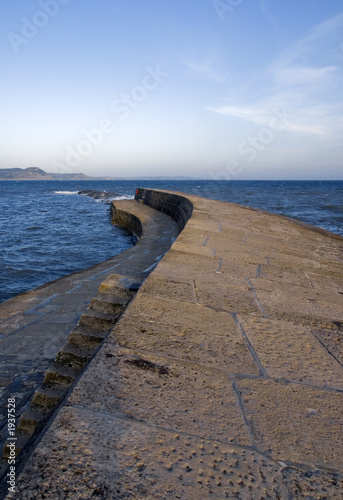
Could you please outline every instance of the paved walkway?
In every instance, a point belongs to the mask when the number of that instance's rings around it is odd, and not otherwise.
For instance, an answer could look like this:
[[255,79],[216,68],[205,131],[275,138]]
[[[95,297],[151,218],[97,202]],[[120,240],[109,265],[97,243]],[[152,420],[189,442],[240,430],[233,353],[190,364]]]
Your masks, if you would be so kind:
[[170,250],[145,282],[80,380],[35,451],[17,481],[20,499],[90,499],[232,499],[343,499],[343,266],[343,239],[284,218],[235,205],[188,196],[194,207],[193,216]]
[[[100,285],[110,273],[134,277],[138,282],[142,282],[155,266],[164,253],[168,250],[178,234],[178,227],[169,217],[146,206],[139,207],[136,202],[131,201],[123,204],[133,215],[137,212],[144,230],[144,235],[134,247],[104,262],[47,284],[0,304],[0,449],[2,450],[7,434],[7,398],[16,398],[16,415],[18,419],[25,409],[37,388],[42,382],[46,371],[67,339],[70,333],[77,325],[81,316],[86,310],[92,298],[96,296]],[[120,208],[123,202],[116,202],[116,206]],[[156,239],[155,245],[151,245],[151,239]]]

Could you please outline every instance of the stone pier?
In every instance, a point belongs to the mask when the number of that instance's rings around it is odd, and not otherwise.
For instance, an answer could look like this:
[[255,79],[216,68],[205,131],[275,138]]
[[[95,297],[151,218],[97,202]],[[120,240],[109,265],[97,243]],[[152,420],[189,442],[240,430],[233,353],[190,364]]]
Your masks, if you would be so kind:
[[[142,285],[90,361],[74,381],[27,453],[16,478],[17,493],[7,497],[22,499],[180,499],[187,500],[218,499],[341,499],[343,493],[343,238],[299,222],[242,206],[175,193],[138,189],[135,202],[121,203],[117,210],[122,224],[147,208],[164,216],[180,233],[168,252],[147,271],[148,277],[140,275]],[[143,228],[141,235],[152,249],[159,241],[158,231],[151,235]],[[110,293],[114,278],[109,271],[97,294]],[[36,400],[36,406],[47,404],[42,400]]]

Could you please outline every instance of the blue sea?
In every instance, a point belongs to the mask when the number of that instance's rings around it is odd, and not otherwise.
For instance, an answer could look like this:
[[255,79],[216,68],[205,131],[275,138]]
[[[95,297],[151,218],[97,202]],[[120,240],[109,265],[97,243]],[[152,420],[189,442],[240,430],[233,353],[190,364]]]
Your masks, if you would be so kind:
[[[0,181],[0,302],[47,282],[103,261],[120,253],[134,244],[135,238],[126,230],[112,225],[110,221],[109,199],[133,199],[136,187],[146,187],[168,189],[219,200],[247,205],[294,218],[338,234],[343,235],[343,181],[164,181]],[[97,199],[77,193],[89,189],[111,193],[107,198]]]

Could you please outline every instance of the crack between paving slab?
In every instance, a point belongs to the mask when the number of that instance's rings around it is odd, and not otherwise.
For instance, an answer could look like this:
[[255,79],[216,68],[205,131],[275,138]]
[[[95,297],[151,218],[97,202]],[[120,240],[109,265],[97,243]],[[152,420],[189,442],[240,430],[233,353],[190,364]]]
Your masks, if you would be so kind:
[[240,409],[243,419],[244,422],[246,426],[251,440],[254,445],[254,447],[258,450],[256,441],[251,427],[248,420],[245,410],[240,392],[235,381],[232,381],[232,387],[235,393],[237,400],[238,408]]
[[270,378],[267,374],[256,352],[251,344],[245,331],[243,327],[239,321],[236,313],[230,313],[238,329],[242,336],[244,341],[248,348],[252,356],[260,371],[260,375],[265,378]]
[[265,259],[267,265],[269,266],[270,264],[270,262],[268,261],[272,260],[276,260],[276,258],[274,257],[270,257],[266,256]]
[[196,305],[197,301],[195,287],[195,281],[193,280],[191,280],[191,293],[193,300],[193,301]]
[[257,266],[256,279],[260,278],[261,270],[261,264],[258,264]]
[[208,240],[209,242],[210,237],[211,236],[207,235],[205,240],[203,244],[203,247],[206,247]]
[[[286,460],[281,460],[283,461],[278,461],[278,464],[281,465],[280,471],[283,471],[285,469],[294,469],[303,472],[321,473],[330,474],[338,476],[343,479],[343,475],[340,470],[328,467],[323,464],[314,464],[312,465],[304,463],[299,463]],[[327,497],[321,497],[324,498],[329,498]]]
[[268,315],[260,301],[257,296],[256,291],[249,278],[245,278],[246,281],[254,297],[256,303],[261,312],[266,319],[269,319],[269,315]]
[[217,267],[216,273],[220,273],[221,272],[222,262],[223,264],[223,259],[224,258],[220,257],[219,262],[218,269]]
[[306,382],[301,382],[301,381],[282,378],[272,377],[267,376],[268,379],[279,383],[297,385],[304,387],[310,387],[308,388],[335,393],[339,393],[339,394],[343,393],[343,388],[332,387],[328,386],[320,386]]
[[316,336],[315,331],[310,328],[309,329],[309,330],[317,341],[321,344],[328,353],[331,356],[338,362],[340,366],[343,366],[340,360],[337,358],[336,357],[323,342],[321,339]]

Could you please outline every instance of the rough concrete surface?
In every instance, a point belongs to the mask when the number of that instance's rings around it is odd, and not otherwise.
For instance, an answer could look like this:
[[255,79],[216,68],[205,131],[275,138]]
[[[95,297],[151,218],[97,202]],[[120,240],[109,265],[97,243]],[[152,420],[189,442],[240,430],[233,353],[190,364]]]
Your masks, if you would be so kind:
[[172,247],[145,282],[75,387],[18,478],[18,499],[67,499],[71,498],[128,499],[303,499],[343,499],[343,372],[342,368],[343,318],[343,239],[284,218],[236,205],[188,196],[194,207],[192,216]]

